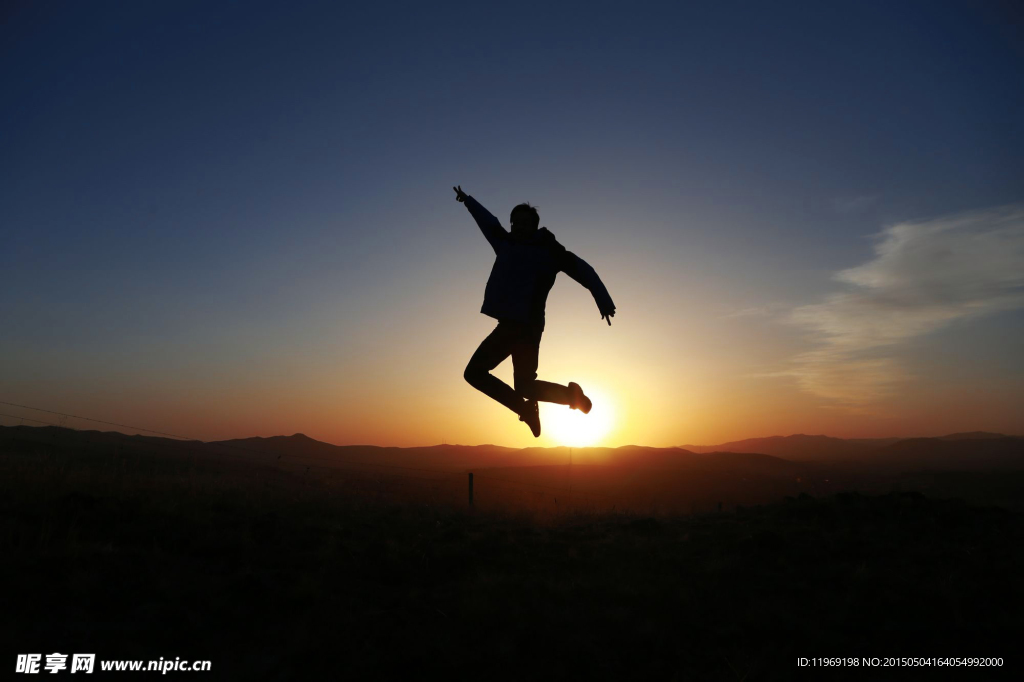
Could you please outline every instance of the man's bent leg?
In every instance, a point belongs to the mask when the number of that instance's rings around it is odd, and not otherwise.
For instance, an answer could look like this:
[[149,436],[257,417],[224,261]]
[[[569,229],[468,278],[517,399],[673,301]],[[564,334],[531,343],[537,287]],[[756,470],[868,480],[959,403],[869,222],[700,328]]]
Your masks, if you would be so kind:
[[515,390],[489,372],[511,354],[513,337],[505,324],[500,322],[492,332],[480,345],[471,358],[464,372],[464,377],[469,384],[519,415],[524,402]]

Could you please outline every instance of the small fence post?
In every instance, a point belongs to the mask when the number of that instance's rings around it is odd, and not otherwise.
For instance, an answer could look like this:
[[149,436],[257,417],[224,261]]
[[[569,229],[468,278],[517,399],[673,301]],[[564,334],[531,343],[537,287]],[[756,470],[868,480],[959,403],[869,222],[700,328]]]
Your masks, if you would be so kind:
[[468,493],[469,505],[472,506],[474,502],[473,497],[473,474],[471,471],[468,475]]

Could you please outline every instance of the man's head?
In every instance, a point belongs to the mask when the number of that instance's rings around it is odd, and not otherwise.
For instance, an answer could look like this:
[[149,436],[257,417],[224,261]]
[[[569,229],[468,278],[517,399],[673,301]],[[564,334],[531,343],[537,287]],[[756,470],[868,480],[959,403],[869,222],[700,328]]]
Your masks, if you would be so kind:
[[537,230],[540,222],[539,215],[536,207],[532,206],[528,203],[523,203],[516,206],[512,211],[510,216],[511,230],[513,234],[529,235]]

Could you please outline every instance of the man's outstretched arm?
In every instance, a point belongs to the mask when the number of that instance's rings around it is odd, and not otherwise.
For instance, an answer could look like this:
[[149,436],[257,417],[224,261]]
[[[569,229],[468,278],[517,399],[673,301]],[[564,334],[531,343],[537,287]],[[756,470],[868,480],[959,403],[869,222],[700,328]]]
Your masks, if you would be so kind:
[[492,247],[496,252],[499,243],[508,237],[508,233],[500,224],[497,218],[472,197],[461,190],[461,185],[452,189],[456,191],[456,199],[460,202],[465,202],[466,206]]
[[594,269],[582,259],[571,252],[566,251],[563,257],[563,265],[562,270],[573,279],[589,290],[593,296],[601,314],[602,319],[606,319],[607,323],[611,325],[611,317],[615,315],[615,306],[606,288]]

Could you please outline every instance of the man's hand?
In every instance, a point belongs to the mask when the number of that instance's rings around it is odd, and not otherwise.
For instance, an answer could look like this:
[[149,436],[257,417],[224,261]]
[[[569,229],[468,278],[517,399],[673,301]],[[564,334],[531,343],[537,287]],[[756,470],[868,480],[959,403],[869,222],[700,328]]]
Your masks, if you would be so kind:
[[611,326],[611,319],[615,314],[615,307],[603,309],[601,311],[601,317],[606,320],[609,326]]
[[464,202],[468,195],[461,190],[461,184],[457,187],[453,187],[453,189],[456,193],[456,200],[459,202]]

